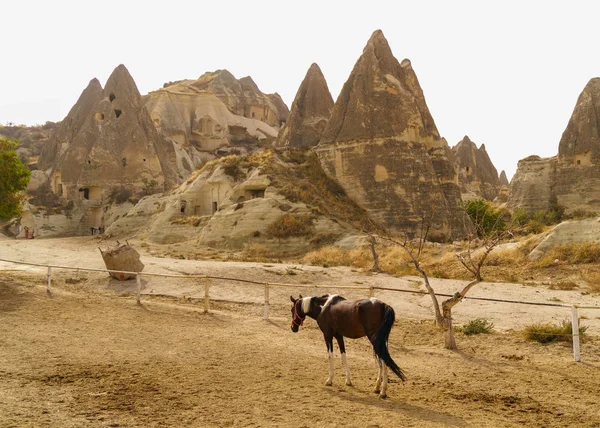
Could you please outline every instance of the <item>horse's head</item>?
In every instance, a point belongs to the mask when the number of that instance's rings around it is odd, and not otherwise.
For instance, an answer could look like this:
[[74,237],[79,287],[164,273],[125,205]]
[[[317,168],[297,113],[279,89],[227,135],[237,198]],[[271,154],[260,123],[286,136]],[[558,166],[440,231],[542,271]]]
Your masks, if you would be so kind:
[[291,295],[290,298],[292,305],[291,311],[292,313],[292,320],[291,329],[293,333],[298,332],[299,327],[303,324],[304,319],[306,318],[306,314],[303,312],[302,305],[302,296],[300,295],[298,299],[294,299]]

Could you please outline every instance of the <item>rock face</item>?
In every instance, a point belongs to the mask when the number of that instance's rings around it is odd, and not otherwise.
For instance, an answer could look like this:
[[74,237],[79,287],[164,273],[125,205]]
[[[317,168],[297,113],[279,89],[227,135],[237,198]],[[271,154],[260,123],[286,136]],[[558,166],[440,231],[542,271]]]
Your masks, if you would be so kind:
[[497,171],[487,153],[483,143],[478,149],[476,144],[470,140],[466,135],[457,145],[452,148],[456,158],[459,173],[458,178],[462,199],[467,200],[482,198],[492,201],[498,196],[500,189],[500,183]]
[[334,103],[325,79],[318,65],[314,62],[310,67],[298,90],[290,111],[289,119],[278,135],[276,146],[281,147],[305,150],[317,145],[324,131],[332,111]]
[[500,174],[499,179],[500,186],[506,186],[506,187],[510,186],[510,183],[504,170],[502,170]]
[[423,217],[433,217],[431,238],[446,239],[463,236],[465,232],[464,216],[459,207],[460,195],[453,155],[445,140],[441,138],[426,104],[423,92],[409,60],[397,61],[381,31],[375,31],[369,40],[335,103],[332,114],[319,144],[315,149],[326,172],[338,180],[347,193],[377,222],[392,231],[415,232]]
[[121,64],[112,73],[103,89],[97,79],[92,80],[68,115],[61,123],[40,156],[38,166],[48,174],[52,191],[66,202],[77,204],[76,211],[84,213],[82,218],[76,219],[74,229],[64,234],[77,234],[88,233],[91,227],[104,226],[103,216],[109,196],[118,189],[134,195],[160,191],[174,183],[176,179],[173,167],[174,157],[171,148],[155,129],[148,113],[143,106],[141,97],[133,79],[125,67]]
[[517,171],[512,181],[508,205],[512,208],[521,207],[530,212],[541,210],[550,210],[558,206],[565,208],[567,212],[577,211],[600,212],[600,78],[593,78],[588,83],[579,97],[572,115],[560,141],[558,155],[547,159],[531,156],[519,162]]
[[268,236],[268,227],[284,215],[313,218],[310,237],[326,236],[336,238],[351,232],[351,228],[321,215],[316,215],[314,209],[301,202],[292,202],[281,195],[259,168],[252,167],[240,174],[243,178],[236,179],[228,173],[226,165],[222,164],[210,165],[184,183],[179,188],[164,196],[152,195],[141,200],[130,212],[113,223],[105,232],[109,235],[122,238],[134,237],[157,243],[172,243],[193,240],[198,244],[219,248],[242,249],[247,245],[261,247],[278,253],[306,251],[315,245],[305,236],[288,238],[283,241]]
[[176,157],[177,170],[180,177],[185,178],[193,171],[219,154],[230,152],[246,153],[254,147],[257,143],[275,139],[280,125],[286,120],[289,112],[279,94],[267,95],[261,92],[253,80],[249,76],[238,80],[225,69],[203,74],[198,80],[184,80],[166,85],[162,89],[151,92],[145,97],[145,106],[158,130],[164,134],[170,142]]

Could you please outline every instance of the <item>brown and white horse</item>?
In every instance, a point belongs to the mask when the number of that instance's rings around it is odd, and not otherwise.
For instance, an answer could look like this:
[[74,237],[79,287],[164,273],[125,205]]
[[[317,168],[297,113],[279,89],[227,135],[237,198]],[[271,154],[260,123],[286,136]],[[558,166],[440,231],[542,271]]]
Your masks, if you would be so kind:
[[346,385],[352,385],[345,349],[343,337],[355,339],[367,336],[372,345],[379,367],[379,371],[375,389],[381,398],[386,398],[388,378],[387,371],[388,366],[403,382],[405,377],[402,371],[393,360],[390,355],[387,346],[388,338],[395,319],[395,314],[392,307],[375,298],[350,301],[338,295],[326,295],[319,297],[304,297],[300,295],[298,299],[290,298],[292,302],[292,331],[296,333],[307,316],[316,320],[318,325],[323,333],[329,355],[329,376],[325,385],[332,385],[334,373],[333,356],[333,337],[337,340],[346,373]]

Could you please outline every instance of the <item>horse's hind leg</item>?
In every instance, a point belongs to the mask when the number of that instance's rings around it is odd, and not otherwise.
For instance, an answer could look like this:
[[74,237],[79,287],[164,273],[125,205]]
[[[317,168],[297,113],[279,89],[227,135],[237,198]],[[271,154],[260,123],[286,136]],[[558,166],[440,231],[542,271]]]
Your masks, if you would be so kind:
[[350,372],[348,365],[347,359],[347,355],[345,351],[345,346],[343,338],[343,336],[338,334],[336,337],[340,351],[345,370],[346,376],[346,385],[348,386],[352,386],[352,384]]
[[376,384],[374,390],[375,393],[380,393],[381,389],[382,380],[383,374],[383,370],[384,364],[382,360],[378,357],[376,357],[376,359],[378,366],[378,376],[376,382]]
[[333,356],[334,358],[333,349],[333,337],[327,338],[329,337],[325,337],[326,344],[328,352],[329,366],[329,377],[326,382],[327,387],[332,385],[332,383],[334,375],[334,363]]
[[383,369],[383,373],[381,386],[381,390],[378,397],[383,399],[387,398],[387,394],[388,374],[388,369],[386,364],[382,362]]

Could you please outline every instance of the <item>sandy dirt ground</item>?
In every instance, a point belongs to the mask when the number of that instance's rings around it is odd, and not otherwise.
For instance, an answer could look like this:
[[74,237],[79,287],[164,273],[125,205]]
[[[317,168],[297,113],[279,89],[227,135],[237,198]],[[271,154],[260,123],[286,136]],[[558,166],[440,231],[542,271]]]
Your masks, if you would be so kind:
[[[345,341],[355,386],[345,386],[341,360],[336,349],[334,387],[324,386],[328,369],[326,350],[320,331],[307,322],[297,335],[290,331],[289,294],[303,292],[298,288],[272,288],[270,321],[263,321],[263,288],[226,281],[211,281],[211,313],[202,313],[203,288],[197,281],[150,278],[145,282],[141,306],[136,305],[132,285],[115,284],[103,274],[58,270],[53,280],[51,296],[45,293],[44,270],[2,263],[0,267],[0,427],[163,426],[364,426],[380,427],[489,426],[600,427],[600,340],[597,333],[599,312],[588,311],[582,321],[590,326],[591,335],[582,345],[582,363],[574,363],[569,344],[543,345],[525,341],[517,330],[532,321],[550,322],[567,318],[569,309],[485,303],[469,301],[460,304],[455,313],[458,322],[484,314],[497,325],[496,334],[469,336],[456,334],[460,351],[444,350],[442,334],[432,326],[429,296],[379,291],[375,294],[395,307],[397,321],[390,338],[390,353],[409,378],[405,384],[392,377],[386,401],[371,392],[377,375],[371,349],[366,339]],[[401,288],[419,289],[417,278],[392,278],[385,275],[369,275],[349,269],[256,263],[201,262],[144,256],[147,272],[202,273],[257,280],[312,285],[318,294],[326,292],[328,283],[360,287],[379,284]],[[0,258],[103,268],[97,247],[100,243],[90,237],[58,240],[0,241]],[[511,299],[598,304],[598,298],[573,291],[550,290],[507,284],[483,284],[473,295],[496,295]],[[436,280],[435,288],[455,292],[457,283]],[[366,290],[349,290],[342,293],[350,297],[364,297]]]

